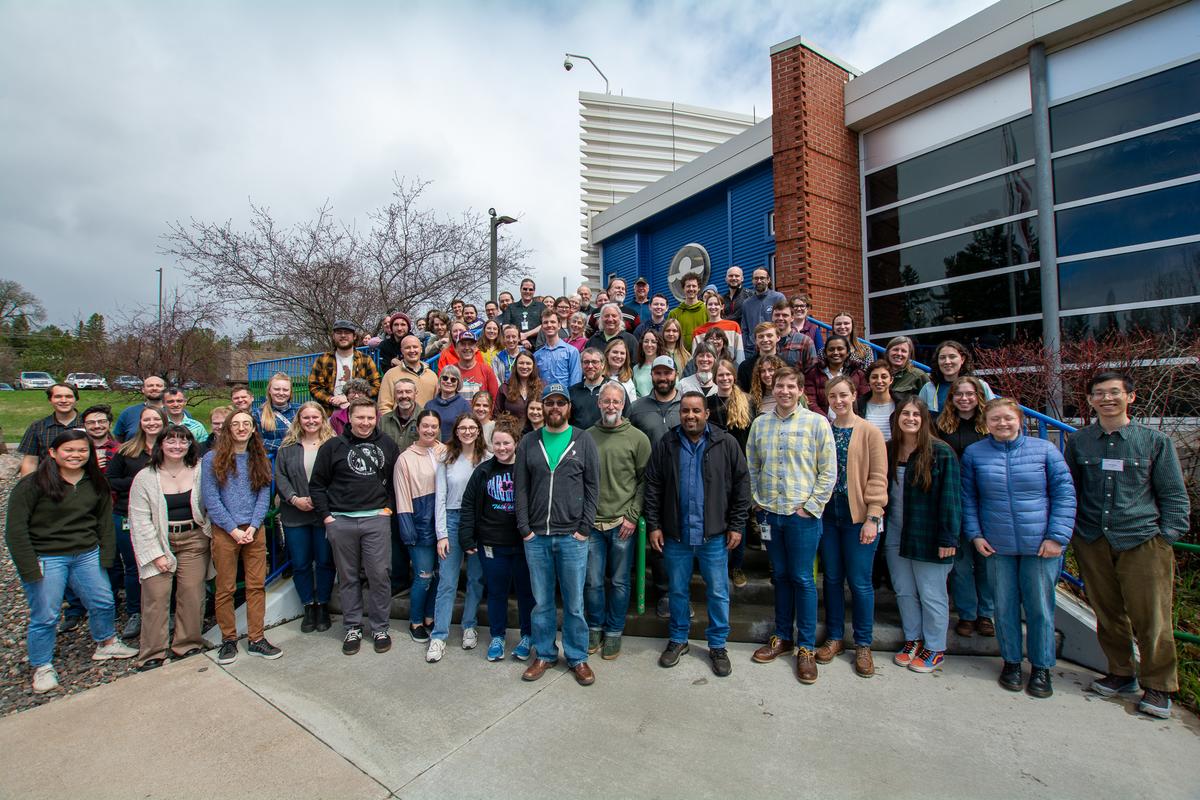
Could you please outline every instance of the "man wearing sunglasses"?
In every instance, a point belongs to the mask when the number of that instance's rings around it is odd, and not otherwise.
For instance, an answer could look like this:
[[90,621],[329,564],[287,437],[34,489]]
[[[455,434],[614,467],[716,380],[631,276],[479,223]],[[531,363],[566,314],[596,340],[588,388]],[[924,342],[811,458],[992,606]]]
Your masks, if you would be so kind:
[[504,309],[500,317],[501,324],[512,324],[517,326],[520,332],[520,338],[524,341],[532,343],[540,331],[541,319],[546,306],[535,297],[536,286],[534,281],[527,277],[521,281],[520,290],[520,300],[514,302]]

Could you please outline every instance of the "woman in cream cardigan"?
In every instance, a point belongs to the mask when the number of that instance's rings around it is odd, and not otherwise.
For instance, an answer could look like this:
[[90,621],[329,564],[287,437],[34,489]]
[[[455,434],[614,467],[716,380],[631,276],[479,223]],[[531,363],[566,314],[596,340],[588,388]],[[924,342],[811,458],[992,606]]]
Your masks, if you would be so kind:
[[819,664],[829,663],[844,650],[845,616],[844,583],[848,582],[851,589],[856,673],[865,678],[874,674],[871,646],[873,634],[874,596],[872,569],[884,508],[887,503],[887,453],[884,438],[879,429],[856,414],[857,385],[844,374],[828,379],[824,388],[830,411],[837,455],[837,476],[833,493],[822,517],[823,529],[820,545],[824,575],[826,641],[817,651],[815,658]]
[[198,446],[190,431],[181,425],[170,425],[158,439],[148,466],[137,474],[130,489],[129,508],[130,532],[142,590],[142,627],[139,652],[134,665],[141,671],[161,667],[168,655],[169,610],[173,585],[176,589],[176,623],[170,650],[175,658],[183,658],[203,652],[202,631],[206,580],[214,575],[210,555],[211,531],[202,500]]

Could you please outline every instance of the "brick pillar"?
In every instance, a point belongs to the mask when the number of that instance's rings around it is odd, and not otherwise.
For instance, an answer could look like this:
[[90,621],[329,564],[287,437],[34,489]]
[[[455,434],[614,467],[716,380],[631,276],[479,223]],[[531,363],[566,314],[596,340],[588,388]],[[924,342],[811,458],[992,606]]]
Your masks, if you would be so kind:
[[773,132],[773,157],[777,288],[787,296],[804,291],[813,296],[813,316],[827,322],[840,310],[851,311],[861,332],[863,315],[858,136],[844,126],[843,87],[851,73],[800,43],[772,54]]

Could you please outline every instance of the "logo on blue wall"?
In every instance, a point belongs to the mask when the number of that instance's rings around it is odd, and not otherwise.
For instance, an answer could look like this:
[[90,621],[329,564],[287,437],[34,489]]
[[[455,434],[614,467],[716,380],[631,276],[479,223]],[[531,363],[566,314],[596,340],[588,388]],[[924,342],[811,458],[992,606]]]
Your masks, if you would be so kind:
[[701,289],[710,282],[711,268],[711,261],[707,250],[701,245],[697,243],[689,243],[680,248],[673,258],[667,275],[670,289],[677,301],[682,301],[684,297],[681,284],[683,277],[690,273],[696,273],[700,275],[700,285]]

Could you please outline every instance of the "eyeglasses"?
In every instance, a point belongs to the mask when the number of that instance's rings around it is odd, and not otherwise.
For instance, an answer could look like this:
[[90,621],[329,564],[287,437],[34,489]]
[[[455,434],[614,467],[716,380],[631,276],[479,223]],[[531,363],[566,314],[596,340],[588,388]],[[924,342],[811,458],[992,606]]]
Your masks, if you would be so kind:
[[1094,399],[1114,399],[1119,398],[1125,394],[1124,389],[1114,389],[1112,390],[1096,390],[1092,391],[1090,396]]
[[561,399],[547,399],[542,402],[544,407],[564,407],[569,405],[569,401]]
[[954,398],[960,398],[964,399],[969,398],[977,398],[977,393],[973,391],[967,391],[965,392],[955,392],[953,395]]

